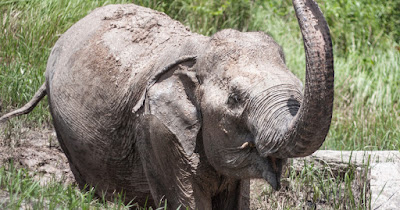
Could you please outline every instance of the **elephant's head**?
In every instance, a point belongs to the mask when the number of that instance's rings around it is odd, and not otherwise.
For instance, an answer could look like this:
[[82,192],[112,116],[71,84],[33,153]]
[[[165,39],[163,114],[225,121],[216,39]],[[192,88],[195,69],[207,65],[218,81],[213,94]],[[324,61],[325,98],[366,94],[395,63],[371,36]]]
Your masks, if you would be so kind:
[[189,158],[193,154],[199,135],[208,161],[219,173],[239,179],[248,178],[264,178],[277,190],[280,185],[280,175],[287,158],[309,156],[321,146],[328,132],[332,115],[333,93],[333,81],[334,77],[332,47],[328,26],[318,6],[311,0],[293,0],[303,37],[306,55],[306,79],[304,91],[300,81],[287,69],[282,49],[271,37],[261,32],[242,33],[234,30],[224,30],[211,37],[204,49],[195,59],[185,58],[181,60],[179,65],[170,66],[161,71],[161,76],[155,78],[147,92],[148,101],[146,109],[162,121],[176,137]]

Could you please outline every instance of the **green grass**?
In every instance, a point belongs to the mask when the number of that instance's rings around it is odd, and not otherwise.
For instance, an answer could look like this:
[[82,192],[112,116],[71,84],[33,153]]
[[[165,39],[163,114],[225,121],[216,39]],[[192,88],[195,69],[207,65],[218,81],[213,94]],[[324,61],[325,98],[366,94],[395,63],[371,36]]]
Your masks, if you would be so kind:
[[127,209],[130,207],[134,207],[134,205],[123,205],[123,194],[116,195],[113,203],[109,203],[103,199],[96,197],[93,188],[81,192],[75,185],[64,185],[60,182],[53,180],[43,185],[36,181],[25,169],[16,169],[11,162],[9,165],[0,167],[0,209],[19,209],[23,208],[28,209]]

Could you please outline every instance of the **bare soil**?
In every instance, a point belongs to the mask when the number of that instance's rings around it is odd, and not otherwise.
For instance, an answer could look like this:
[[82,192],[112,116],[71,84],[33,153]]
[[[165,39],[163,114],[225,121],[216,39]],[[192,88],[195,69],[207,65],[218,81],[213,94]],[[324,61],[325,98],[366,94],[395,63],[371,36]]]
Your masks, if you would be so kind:
[[[29,171],[32,176],[42,184],[46,183],[52,179],[63,182],[66,184],[70,184],[74,183],[74,178],[70,170],[67,159],[58,144],[55,133],[51,128],[47,127],[42,129],[35,129],[23,128],[16,132],[8,132],[13,134],[8,136],[4,133],[1,133],[0,138],[0,165],[5,165],[12,162],[16,167],[25,168]],[[2,128],[0,132],[4,132]]]

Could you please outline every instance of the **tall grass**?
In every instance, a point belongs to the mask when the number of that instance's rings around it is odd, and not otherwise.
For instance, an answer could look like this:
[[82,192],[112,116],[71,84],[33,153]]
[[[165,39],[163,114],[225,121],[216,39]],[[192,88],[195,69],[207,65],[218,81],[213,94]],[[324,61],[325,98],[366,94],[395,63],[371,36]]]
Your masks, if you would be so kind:
[[[9,111],[13,108],[18,107],[30,100],[34,93],[44,82],[44,73],[47,61],[51,48],[57,40],[61,34],[65,32],[68,28],[95,8],[112,3],[127,3],[130,1],[94,1],[76,0],[72,1],[66,0],[32,0],[26,1],[20,0],[0,1],[0,90],[0,95],[5,111]],[[24,121],[44,123],[50,121],[50,117],[46,101],[44,100],[31,114],[23,117]]]
[[[330,26],[334,45],[335,65],[335,97],[334,112],[331,129],[323,148],[355,150],[374,149],[400,149],[400,49],[399,45],[400,35],[399,22],[400,18],[399,2],[394,0],[383,1],[359,0],[329,0],[327,1],[318,1]],[[60,35],[81,18],[97,7],[113,3],[126,3],[131,2],[126,0],[98,0],[94,1],[70,0],[11,0],[0,2],[0,97],[3,103],[3,114],[26,103],[44,81],[43,75],[50,50]],[[244,31],[261,30],[271,34],[284,49],[289,67],[295,74],[304,80],[305,61],[301,36],[290,0],[277,1],[223,0],[218,1],[194,0],[169,0],[165,1],[145,0],[134,0],[135,3],[162,11],[185,24],[193,31],[206,35],[210,35],[224,28],[233,28]],[[45,99],[34,112],[10,123],[20,122],[32,124],[43,124],[51,121]]]
[[24,169],[16,169],[12,163],[0,167],[0,208],[3,209],[129,209],[129,207],[133,207],[133,205],[124,205],[124,198],[122,193],[115,196],[114,203],[109,203],[103,199],[95,196],[94,188],[90,188],[85,191],[80,191],[75,185],[64,185],[58,181],[54,180],[42,185],[37,181]]

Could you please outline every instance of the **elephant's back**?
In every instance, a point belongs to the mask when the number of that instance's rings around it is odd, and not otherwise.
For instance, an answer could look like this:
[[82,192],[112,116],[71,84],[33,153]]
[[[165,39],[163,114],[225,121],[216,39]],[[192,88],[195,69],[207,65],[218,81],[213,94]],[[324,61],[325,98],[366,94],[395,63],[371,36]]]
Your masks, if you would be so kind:
[[46,76],[49,81],[56,80],[65,80],[70,77],[73,77],[75,83],[83,81],[87,84],[99,84],[103,87],[105,82],[119,89],[128,89],[129,84],[142,81],[144,77],[151,73],[160,57],[167,54],[171,57],[177,52],[190,36],[199,36],[192,33],[184,26],[180,23],[172,19],[163,13],[131,4],[125,5],[110,5],[96,9],[75,24],[63,34],[54,46],[48,61],[46,72]]
[[149,191],[138,154],[135,150],[134,133],[134,115],[131,110],[139,99],[154,70],[163,63],[174,59],[174,55],[161,59],[168,54],[174,54],[192,33],[181,24],[162,13],[134,5],[110,5],[95,10],[74,25],[62,35],[55,45],[49,58],[46,71],[47,92],[54,123],[60,143],[70,162],[72,169],[79,182],[95,185],[102,190],[125,189],[126,194],[137,198],[149,196]]

